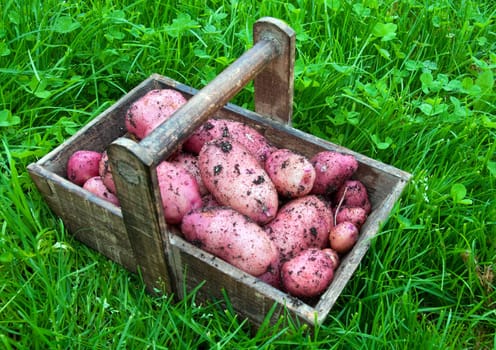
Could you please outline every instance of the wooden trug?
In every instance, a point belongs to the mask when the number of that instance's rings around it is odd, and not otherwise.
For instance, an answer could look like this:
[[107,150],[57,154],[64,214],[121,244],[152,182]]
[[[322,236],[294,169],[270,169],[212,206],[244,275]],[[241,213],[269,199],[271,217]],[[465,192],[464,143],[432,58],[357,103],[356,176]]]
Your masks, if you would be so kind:
[[[54,213],[62,219],[69,230],[81,241],[134,272],[139,269],[150,291],[174,292],[179,298],[184,298],[184,291],[191,291],[204,282],[198,293],[198,299],[222,299],[226,293],[236,311],[256,324],[260,324],[275,304],[278,310],[271,316],[274,321],[284,310],[300,321],[311,325],[323,322],[368,249],[370,243],[388,217],[410,177],[408,173],[290,127],[292,113],[295,34],[286,24],[274,18],[262,18],[254,25],[254,46],[200,91],[158,74],[152,75],[65,142],[37,162],[29,165],[28,170],[37,187]],[[276,146],[289,148],[309,157],[322,150],[333,150],[354,155],[360,163],[356,177],[367,186],[373,207],[372,212],[362,229],[359,240],[353,249],[343,260],[330,287],[317,301],[302,302],[264,283],[185,241],[178,229],[165,223],[161,206],[155,169],[158,163],[175,152],[183,141],[209,117],[241,121],[257,129]],[[139,143],[125,137],[124,114],[129,105],[147,92],[157,88],[172,88],[180,91],[189,101],[169,119]],[[121,208],[100,199],[65,179],[67,158],[78,149],[108,150]],[[230,99],[253,78],[255,89],[255,112],[227,103]]]

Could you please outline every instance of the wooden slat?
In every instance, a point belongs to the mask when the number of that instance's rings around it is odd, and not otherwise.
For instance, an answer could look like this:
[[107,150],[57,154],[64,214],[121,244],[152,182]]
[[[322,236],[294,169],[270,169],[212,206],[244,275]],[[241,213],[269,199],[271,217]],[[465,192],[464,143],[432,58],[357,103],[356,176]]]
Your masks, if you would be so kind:
[[253,324],[258,325],[262,323],[268,312],[276,303],[278,307],[272,318],[272,322],[276,322],[285,307],[293,317],[307,323],[314,318],[316,312],[313,307],[305,304],[296,298],[292,297],[285,293],[280,291],[234,267],[228,263],[196,247],[177,235],[172,235],[170,242],[170,246],[178,279],[178,288],[177,292],[180,297],[184,297],[183,290],[190,291],[203,283],[203,287],[198,291],[197,299],[202,300],[223,299],[223,293],[227,294],[236,312],[243,317],[248,318]]
[[136,264],[133,253],[122,218],[122,214],[120,208],[96,196],[36,163],[28,165],[28,171],[33,181],[53,212],[62,219],[67,230],[73,234],[76,239],[99,252],[110,259],[120,264],[132,272],[136,272]]
[[111,144],[108,149],[112,172],[123,214],[123,218],[135,257],[136,262],[142,274],[149,291],[154,292],[160,290],[168,293],[172,292],[171,281],[166,263],[166,258],[164,242],[162,234],[165,230],[162,211],[160,206],[160,198],[156,198],[154,188],[157,188],[155,168],[146,151],[138,144],[132,140],[125,138],[119,138]]
[[272,118],[277,119],[287,124],[291,124],[291,120],[293,112],[294,69],[295,57],[295,33],[293,29],[280,20],[269,17],[264,17],[255,22],[253,30],[254,42],[266,40],[274,40],[277,44],[279,55],[272,60],[254,79],[254,87],[255,111],[260,114]]

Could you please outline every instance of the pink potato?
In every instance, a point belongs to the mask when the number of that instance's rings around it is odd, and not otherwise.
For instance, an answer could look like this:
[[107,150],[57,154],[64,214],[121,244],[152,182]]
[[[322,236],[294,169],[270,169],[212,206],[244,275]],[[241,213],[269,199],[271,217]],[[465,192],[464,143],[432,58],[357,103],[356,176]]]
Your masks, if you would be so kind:
[[341,204],[341,207],[359,207],[364,209],[367,215],[371,212],[371,204],[368,195],[367,189],[361,181],[357,180],[347,180],[339,189],[335,194],[334,199],[334,203],[337,205]]
[[200,173],[204,183],[208,190],[221,205],[228,206],[247,216],[259,224],[267,223],[275,217],[278,209],[278,197],[276,189],[264,169],[242,144],[228,138],[221,138],[205,143],[199,154],[199,163]]
[[99,175],[98,170],[99,162],[102,156],[103,155],[99,152],[88,150],[78,150],[73,153],[69,158],[67,164],[67,176],[70,181],[80,186],[81,186],[90,178]]
[[329,233],[333,224],[332,217],[332,210],[328,204],[318,197],[314,195],[308,195],[295,199],[291,200],[282,206],[278,212],[276,217],[264,227],[268,235],[278,248],[283,261],[290,259],[304,250],[310,248],[323,248],[328,246]]
[[202,206],[202,201],[198,185],[194,177],[184,169],[167,161],[162,161],[156,168],[158,181],[161,197],[164,214],[166,221],[171,224],[179,224],[185,214]]
[[210,207],[219,207],[221,206],[211,193],[208,193],[202,196],[202,206],[203,208]]
[[150,91],[130,105],[126,112],[125,117],[125,124],[127,131],[139,139],[146,137],[150,132],[167,119],[178,109],[187,102],[184,96],[178,91],[171,89],[155,89]]
[[265,273],[277,258],[277,250],[261,227],[247,217],[230,208],[224,207],[206,208],[192,211],[184,216],[181,226],[181,230],[187,240],[198,247],[224,260],[245,272],[254,276],[259,276]]
[[308,194],[312,189],[316,176],[314,167],[307,158],[288,149],[278,149],[270,154],[265,163],[265,169],[273,182],[279,194],[289,198],[301,197]]
[[275,288],[280,289],[282,288],[281,273],[281,267],[282,263],[280,259],[280,255],[278,250],[276,249],[277,253],[273,261],[269,265],[266,272],[259,276],[258,277],[260,280],[270,285]]
[[83,188],[103,199],[106,200],[115,205],[118,206],[120,205],[118,198],[112,193],[108,189],[104,184],[101,177],[98,175],[88,179],[83,185]]
[[197,154],[199,153],[202,147],[206,142],[223,137],[227,137],[235,140],[245,146],[250,153],[263,165],[270,154],[276,148],[270,144],[266,138],[254,128],[246,124],[239,122],[226,119],[209,119],[188,138],[183,145],[184,150]]
[[355,173],[358,168],[358,163],[356,159],[353,155],[344,154],[334,151],[323,151],[314,155],[310,160],[316,171],[316,176],[313,188],[311,193],[318,194],[329,195],[333,193],[347,180]]
[[325,248],[321,250],[324,251],[328,255],[332,262],[334,271],[338,266],[339,266],[340,262],[339,254],[333,249],[331,248]]
[[330,247],[340,254],[343,254],[349,251],[354,246],[358,239],[359,234],[359,230],[353,223],[349,222],[341,222],[332,228],[330,232],[329,237]]
[[192,175],[193,175],[197,182],[199,186],[200,193],[202,196],[208,193],[208,189],[205,186],[201,177],[198,165],[198,159],[195,155],[188,153],[183,152],[179,152],[169,161],[178,166],[183,168],[188,171]]
[[99,174],[102,178],[103,182],[110,191],[115,194],[116,192],[115,184],[113,180],[112,172],[109,160],[107,151],[104,151],[100,160],[99,165]]
[[315,297],[320,295],[328,288],[334,277],[334,265],[327,253],[317,248],[310,248],[302,252],[282,265],[281,272],[282,283],[286,292],[296,297],[309,298]]
[[367,218],[367,212],[365,208],[359,207],[341,207],[335,215],[336,219],[336,223],[340,223],[346,221],[353,223],[359,230],[365,222]]

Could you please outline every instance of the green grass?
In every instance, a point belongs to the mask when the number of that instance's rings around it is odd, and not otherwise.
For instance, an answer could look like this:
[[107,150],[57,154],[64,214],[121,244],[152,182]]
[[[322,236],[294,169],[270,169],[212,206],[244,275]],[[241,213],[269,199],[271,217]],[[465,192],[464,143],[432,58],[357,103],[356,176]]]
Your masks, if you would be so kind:
[[[0,185],[0,347],[5,349],[208,348],[242,349],[311,348],[360,349],[493,349],[496,345],[496,296],[494,274],[496,266],[496,100],[494,77],[496,70],[496,6],[490,1],[414,0],[255,1],[67,1],[5,0],[2,5],[0,28],[0,152],[2,156]],[[140,276],[131,274],[75,240],[45,204],[26,172],[27,165],[43,156],[152,73],[161,73],[199,89],[251,46],[251,26],[262,15],[283,18],[297,33],[297,57],[295,71],[294,126],[414,174],[413,178],[395,209],[323,325],[310,332],[287,321],[255,330],[231,311],[228,304],[196,302],[194,290],[183,301],[174,301],[172,296],[154,297],[145,292]],[[246,87],[232,102],[252,108],[252,86]]]

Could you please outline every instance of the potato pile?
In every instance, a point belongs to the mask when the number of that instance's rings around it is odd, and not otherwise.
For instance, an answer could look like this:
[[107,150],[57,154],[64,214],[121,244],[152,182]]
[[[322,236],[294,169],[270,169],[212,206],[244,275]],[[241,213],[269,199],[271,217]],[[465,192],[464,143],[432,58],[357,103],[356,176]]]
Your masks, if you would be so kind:
[[[165,219],[170,224],[177,225],[187,241],[267,283],[296,297],[309,298],[319,296],[327,289],[342,258],[356,243],[361,228],[372,208],[366,187],[353,177],[358,168],[358,161],[351,155],[330,151],[322,151],[308,158],[293,150],[275,147],[257,130],[245,124],[231,120],[211,118],[199,127],[183,144],[180,151],[157,166],[157,174]],[[126,127],[130,135],[139,140],[174,113],[186,100],[179,92],[169,89],[157,89],[150,92],[132,104],[126,114]],[[73,154],[67,165],[67,175],[70,180],[119,206],[106,153],[82,150]]]

